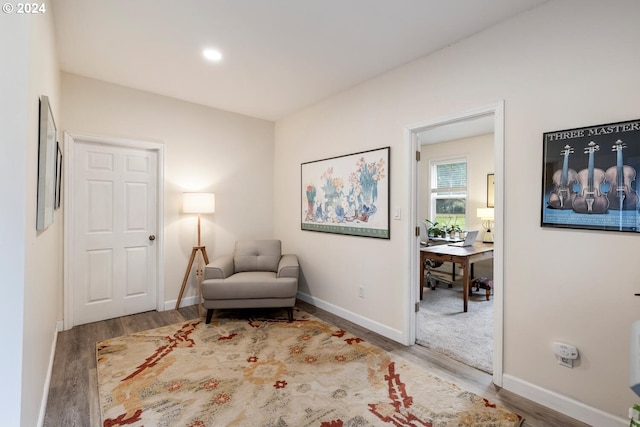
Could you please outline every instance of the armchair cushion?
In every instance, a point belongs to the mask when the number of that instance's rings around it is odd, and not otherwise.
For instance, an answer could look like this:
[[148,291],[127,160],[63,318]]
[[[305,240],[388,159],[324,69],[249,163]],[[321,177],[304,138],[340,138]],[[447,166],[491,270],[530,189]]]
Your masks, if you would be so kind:
[[275,273],[269,272],[243,272],[237,273],[222,281],[211,281],[208,286],[203,286],[203,296],[205,300],[211,299],[222,300],[232,300],[248,298],[252,299],[269,298],[289,298],[296,295],[297,290],[297,282],[295,278],[291,278],[277,279]]
[[278,240],[247,240],[243,241],[237,241],[235,245],[234,258],[234,262],[235,272],[254,271],[266,271],[277,272],[281,256],[281,242]]

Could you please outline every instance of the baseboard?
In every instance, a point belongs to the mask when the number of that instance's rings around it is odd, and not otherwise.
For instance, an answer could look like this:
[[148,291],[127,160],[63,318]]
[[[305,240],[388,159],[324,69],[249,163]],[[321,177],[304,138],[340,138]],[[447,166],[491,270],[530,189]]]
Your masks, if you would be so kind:
[[543,388],[508,374],[503,374],[503,388],[568,416],[593,426],[606,427],[621,427],[629,425],[629,420],[621,418],[592,407],[568,397],[552,391]]
[[[194,305],[198,303],[198,296],[190,296],[192,297],[188,297],[182,298],[181,302],[180,307],[184,307]],[[170,301],[166,301],[165,300],[163,312],[164,311],[175,309],[176,304],[177,300],[171,300]]]
[[385,337],[401,343],[403,343],[404,338],[401,331],[393,329],[367,318],[361,316],[325,301],[301,292],[297,292],[297,298],[308,303],[358,325],[364,327]]
[[53,336],[48,367],[44,385],[43,390],[37,425],[39,427],[43,427],[47,403],[54,361],[57,343],[58,333],[63,330],[63,321],[56,321],[55,327],[53,332]]

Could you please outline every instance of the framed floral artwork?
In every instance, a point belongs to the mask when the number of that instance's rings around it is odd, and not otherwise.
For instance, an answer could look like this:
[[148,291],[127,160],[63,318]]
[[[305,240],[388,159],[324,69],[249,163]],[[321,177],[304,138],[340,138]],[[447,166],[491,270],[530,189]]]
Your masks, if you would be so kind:
[[372,150],[303,163],[301,165],[301,230],[386,239],[390,239],[389,178],[389,168],[390,146]]

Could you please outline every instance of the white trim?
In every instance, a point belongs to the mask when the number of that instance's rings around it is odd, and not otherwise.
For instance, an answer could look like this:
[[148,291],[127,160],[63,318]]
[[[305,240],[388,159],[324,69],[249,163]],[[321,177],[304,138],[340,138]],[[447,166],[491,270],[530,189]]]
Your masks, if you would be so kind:
[[504,343],[504,257],[505,250],[504,241],[505,208],[506,204],[504,188],[505,174],[504,168],[505,158],[504,117],[504,101],[502,100],[495,105],[494,114],[494,163],[495,183],[494,206],[494,285],[497,290],[494,294],[494,307],[500,307],[494,311],[494,342],[493,381],[497,386],[502,386]]
[[151,150],[157,152],[157,202],[156,206],[157,218],[157,228],[156,232],[157,240],[160,244],[156,245],[157,251],[157,271],[156,310],[161,311],[166,310],[164,302],[164,189],[164,147],[162,143],[102,136],[64,131],[64,146],[65,166],[63,170],[64,176],[64,187],[63,194],[67,195],[64,199],[64,261],[63,265],[64,295],[63,321],[65,331],[73,327],[73,296],[72,275],[73,267],[72,263],[73,243],[72,232],[74,221],[72,199],[69,195],[74,194],[73,182],[74,148],[76,142],[86,142],[95,144],[108,145],[129,148]]
[[333,314],[365,328],[397,342],[402,342],[403,336],[402,332],[398,330],[390,328],[384,325],[367,318],[361,316],[325,301],[298,291],[297,298],[308,303]]
[[63,325],[63,321],[57,321],[55,325],[52,342],[47,372],[44,384],[38,419],[36,424],[38,427],[42,427],[44,423],[44,419],[46,411],[51,380],[55,355],[57,344],[58,333],[62,331]]
[[418,267],[419,251],[419,239],[415,235],[415,228],[417,223],[418,199],[418,163],[416,160],[416,154],[419,150],[419,144],[417,133],[413,127],[408,126],[404,128],[405,151],[405,165],[408,172],[405,176],[405,186],[408,190],[409,221],[407,221],[408,230],[404,233],[405,239],[405,247],[408,248],[408,255],[406,258],[406,267],[409,271],[409,276],[408,284],[405,288],[403,299],[405,309],[403,337],[402,343],[408,346],[415,345],[416,335],[416,320],[415,305],[419,300],[419,291],[415,285],[419,280]]
[[[196,296],[183,297],[180,304],[180,308],[184,307],[198,304],[198,295],[194,295]],[[163,309],[164,311],[169,310],[175,309],[177,298],[176,299],[164,302]]]
[[406,233],[406,248],[409,272],[409,280],[404,292],[404,298],[406,311],[402,342],[406,345],[415,345],[416,331],[416,315],[414,307],[419,300],[419,291],[414,284],[418,283],[419,243],[414,231],[417,224],[418,190],[418,167],[414,154],[419,150],[418,133],[431,128],[492,114],[494,118],[494,151],[495,155],[494,168],[496,185],[495,191],[494,260],[494,339],[493,382],[501,387],[503,378],[503,350],[504,302],[503,298],[504,272],[504,241],[503,237],[504,219],[504,110],[504,100],[499,101],[463,112],[435,118],[405,126],[404,137],[406,150],[405,165],[407,172],[405,179],[405,188],[409,189],[406,203],[409,207],[408,229]]
[[629,425],[629,420],[618,417],[590,406],[566,396],[538,386],[508,374],[503,375],[504,389],[510,391],[549,408],[590,425],[602,427],[620,427]]

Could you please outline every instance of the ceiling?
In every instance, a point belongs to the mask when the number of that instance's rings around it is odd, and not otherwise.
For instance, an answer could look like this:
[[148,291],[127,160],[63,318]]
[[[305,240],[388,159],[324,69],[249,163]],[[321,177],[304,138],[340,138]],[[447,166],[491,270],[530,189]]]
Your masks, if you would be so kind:
[[[52,5],[60,67],[64,71],[263,119],[274,120],[333,95],[384,72],[443,48],[549,0],[177,0],[52,0]],[[206,47],[218,48],[224,57],[218,64],[205,61],[201,51]]]

